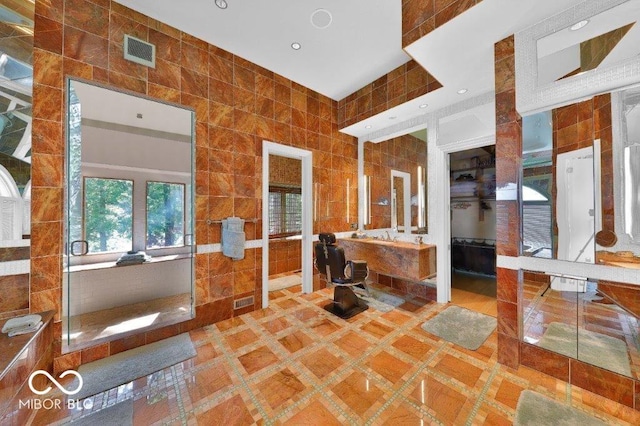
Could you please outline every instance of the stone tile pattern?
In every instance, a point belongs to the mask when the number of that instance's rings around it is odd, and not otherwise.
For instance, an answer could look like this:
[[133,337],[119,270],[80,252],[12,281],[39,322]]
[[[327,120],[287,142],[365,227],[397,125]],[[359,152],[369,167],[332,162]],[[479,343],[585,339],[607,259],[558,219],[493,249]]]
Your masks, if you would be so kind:
[[279,241],[269,241],[269,275],[285,273],[300,270],[301,268],[301,240],[281,240]]
[[338,122],[339,128],[343,128],[366,119],[437,89],[442,86],[434,77],[414,60],[411,60],[400,66],[338,102]]
[[368,283],[373,283],[377,285],[386,287],[388,293],[390,288],[394,292],[398,292],[402,294],[418,297],[428,300],[435,301],[437,298],[436,286],[420,282],[414,281],[383,274],[370,269],[369,274]]
[[482,1],[483,0],[402,0],[402,47],[406,47],[435,29],[443,25],[449,21]]
[[[64,120],[65,76],[76,77],[185,106],[194,110],[196,119],[196,221],[195,228],[197,245],[220,242],[220,225],[207,226],[206,220],[229,217],[259,218],[261,214],[262,141],[267,140],[310,150],[313,154],[313,179],[327,188],[329,214],[314,224],[314,233],[324,230],[343,231],[348,229],[345,219],[346,178],[357,186],[357,143],[354,138],[338,133],[336,102],[232,54],[109,0],[54,0],[36,3],[34,63],[33,154],[32,282],[30,301],[32,311],[53,309],[60,321],[62,282],[61,270],[64,169]],[[169,336],[253,310],[255,305],[233,312],[233,299],[253,295],[258,304],[261,299],[261,249],[247,249],[244,260],[234,262],[218,253],[196,255],[196,318],[188,322],[133,336],[61,357],[59,340],[55,346],[56,367],[76,366],[86,358],[98,358],[151,341],[159,335]],[[124,60],[122,50],[124,33],[157,45],[156,69],[152,69]],[[249,240],[261,235],[262,224],[246,223],[245,231]]]
[[[509,185],[521,185],[519,176],[522,158],[522,145],[521,118],[515,108],[515,62],[514,37],[511,36],[495,44],[496,118],[496,182],[497,192]],[[518,271],[497,268],[497,297],[499,362],[514,368],[519,364],[518,291],[519,280]],[[520,222],[518,200],[497,200],[496,205],[496,223],[497,241],[496,246],[498,255],[517,256],[520,248]]]
[[513,370],[497,363],[497,335],[493,333],[477,351],[468,351],[425,332],[420,325],[447,307],[411,297],[397,309],[385,314],[372,308],[345,322],[321,309],[331,298],[332,291],[327,289],[306,296],[286,289],[266,310],[256,311],[189,332],[197,350],[196,357],[148,376],[135,380],[128,385],[94,396],[92,408],[76,410],[41,410],[28,419],[34,424],[66,423],[127,398],[134,398],[134,424],[323,424],[512,424],[519,394],[525,389],[530,389],[595,416],[610,424],[639,424],[640,413],[615,401],[598,396],[576,386],[523,366]]
[[[32,410],[19,406],[19,400],[26,401],[36,396],[31,392],[27,384],[30,374],[36,370],[42,370],[51,371],[53,366],[53,320],[53,312],[42,313],[44,325],[34,334],[28,334],[10,338],[5,335],[0,335],[0,346],[2,350],[0,354],[0,363],[2,367],[0,379],[0,424],[22,425],[27,423],[28,417],[33,414]],[[45,389],[49,384],[47,379],[43,376],[38,375],[33,379],[33,384],[36,389]],[[4,321],[0,321],[0,326],[4,325]]]
[[[411,175],[411,194],[417,194],[417,167],[422,166],[424,170],[427,163],[427,149],[424,141],[411,135],[404,135],[377,143],[364,143],[364,174],[372,177],[371,192],[371,225],[367,225],[370,229],[391,228],[391,182],[390,178],[392,169],[406,172]],[[412,225],[417,226],[417,206],[412,206]],[[377,202],[382,198],[389,200],[389,205],[378,205]]]

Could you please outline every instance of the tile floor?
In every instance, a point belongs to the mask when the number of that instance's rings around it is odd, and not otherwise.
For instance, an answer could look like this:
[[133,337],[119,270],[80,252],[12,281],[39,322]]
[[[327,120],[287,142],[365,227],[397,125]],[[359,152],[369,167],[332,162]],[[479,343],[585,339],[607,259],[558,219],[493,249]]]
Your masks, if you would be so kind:
[[454,425],[511,424],[518,396],[523,389],[531,389],[595,415],[611,424],[640,424],[640,413],[631,409],[525,367],[513,371],[497,363],[495,332],[477,351],[467,351],[421,330],[421,324],[447,306],[413,298],[392,311],[384,313],[371,308],[347,321],[338,318],[321,309],[333,295],[326,289],[304,296],[297,287],[270,294],[270,307],[191,332],[191,337],[197,349],[197,357],[91,398],[92,408],[73,410],[40,410],[31,417],[32,425],[62,424],[128,398],[134,398],[134,424],[241,425],[247,424],[352,425],[400,424],[415,425],[433,424]]
[[497,316],[497,300],[496,296],[497,288],[496,278],[459,272],[453,272],[451,278],[452,282],[451,295],[451,300],[454,304],[495,317]]
[[[174,295],[148,301],[101,310],[74,316],[69,319],[69,334],[72,338],[67,342],[63,334],[63,348],[65,352],[77,350],[106,341],[113,340],[115,335],[122,337],[139,333],[152,328],[158,328],[164,325],[173,324],[191,319],[191,293],[182,293]],[[63,321],[63,330],[67,329],[67,321]]]

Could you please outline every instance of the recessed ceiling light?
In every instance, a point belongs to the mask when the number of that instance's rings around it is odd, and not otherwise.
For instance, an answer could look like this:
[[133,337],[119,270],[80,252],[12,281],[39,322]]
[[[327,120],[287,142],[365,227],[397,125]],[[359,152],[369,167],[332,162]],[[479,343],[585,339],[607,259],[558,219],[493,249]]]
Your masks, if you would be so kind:
[[424,103],[425,104],[420,104],[419,107],[421,109],[427,108],[428,106],[428,104]]
[[295,42],[291,44],[291,48],[295,50],[300,50],[301,48],[301,44],[297,42]]
[[332,22],[332,14],[328,10],[324,9],[317,9],[312,13],[310,18],[312,25],[316,28],[320,29],[324,29],[330,26]]
[[226,1],[227,0],[215,0],[215,5],[221,9],[225,9],[229,6],[228,5]]
[[586,26],[589,22],[589,20],[583,20],[576,23],[569,28],[571,32],[572,31],[576,31]]
[[372,125],[365,125],[365,129],[369,129],[372,128]]
[[394,116],[389,116],[388,119],[393,120],[394,120],[398,117]]
[[459,94],[463,94],[467,93],[468,89],[464,88],[460,89],[456,92]]

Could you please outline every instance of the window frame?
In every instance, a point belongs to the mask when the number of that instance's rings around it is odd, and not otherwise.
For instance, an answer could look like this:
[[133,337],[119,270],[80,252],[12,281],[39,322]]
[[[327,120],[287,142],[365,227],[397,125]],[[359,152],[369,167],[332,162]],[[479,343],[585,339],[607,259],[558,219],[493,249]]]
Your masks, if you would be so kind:
[[[281,196],[280,200],[281,210],[283,213],[280,220],[280,229],[286,228],[287,218],[288,215],[286,207],[286,194],[293,194],[302,195],[302,188],[298,186],[274,185],[269,185],[269,194],[276,193],[285,194],[285,196]],[[302,225],[299,230],[290,232],[282,232],[273,234],[269,234],[269,239],[276,239],[302,235]],[[269,226],[271,222],[271,216],[269,216],[269,223],[266,225]],[[269,215],[271,215],[271,211],[269,211]]]

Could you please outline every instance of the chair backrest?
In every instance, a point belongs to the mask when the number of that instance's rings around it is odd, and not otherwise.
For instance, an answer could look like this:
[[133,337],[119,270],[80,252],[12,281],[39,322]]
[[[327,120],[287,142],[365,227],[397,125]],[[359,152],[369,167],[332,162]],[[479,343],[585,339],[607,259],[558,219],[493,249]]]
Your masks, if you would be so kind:
[[321,275],[325,275],[327,281],[342,283],[347,281],[344,272],[346,264],[344,250],[340,247],[334,245],[333,243],[320,242],[315,245],[316,266]]

